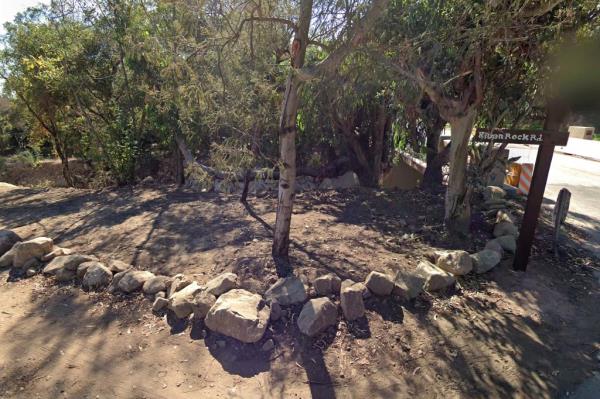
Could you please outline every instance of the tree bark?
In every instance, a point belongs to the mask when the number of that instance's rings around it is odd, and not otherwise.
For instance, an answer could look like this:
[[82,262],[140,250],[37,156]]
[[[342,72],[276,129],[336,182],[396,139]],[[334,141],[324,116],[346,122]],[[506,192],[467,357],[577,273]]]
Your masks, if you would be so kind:
[[[295,78],[294,70],[292,70],[287,79],[279,130],[280,152],[281,163],[280,169],[277,210],[272,249],[272,254],[275,259],[289,262],[289,238],[295,190],[296,166],[296,153],[295,140],[297,128],[296,123],[299,100],[298,93],[300,81]],[[293,69],[299,69],[303,66],[306,49],[308,42],[308,35],[312,13],[313,0],[301,0],[298,27],[293,40],[297,45],[296,51],[292,51],[292,57],[291,61]]]
[[439,151],[439,145],[440,137],[445,123],[444,119],[438,118],[432,125],[428,127],[426,149],[426,167],[421,187],[427,189],[438,188],[442,186],[443,180],[442,167],[447,161],[447,150]]
[[450,171],[449,175],[445,201],[445,224],[449,231],[462,235],[467,235],[469,231],[471,211],[470,210],[470,194],[471,190],[467,188],[466,181],[467,173],[468,145],[476,114],[475,110],[471,108],[462,116],[450,119],[452,144],[450,148]]

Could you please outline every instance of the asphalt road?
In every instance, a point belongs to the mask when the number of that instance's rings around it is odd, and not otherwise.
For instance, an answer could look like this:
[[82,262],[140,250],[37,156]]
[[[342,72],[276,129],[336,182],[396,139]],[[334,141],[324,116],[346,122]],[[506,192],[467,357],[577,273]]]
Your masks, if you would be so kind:
[[[561,188],[567,188],[572,194],[567,222],[580,226],[589,235],[589,240],[586,246],[600,258],[600,162],[555,152],[553,158],[545,194],[544,206],[552,207],[557,198]],[[509,145],[510,156],[521,156],[519,163],[527,162],[534,163],[537,151],[537,146]]]

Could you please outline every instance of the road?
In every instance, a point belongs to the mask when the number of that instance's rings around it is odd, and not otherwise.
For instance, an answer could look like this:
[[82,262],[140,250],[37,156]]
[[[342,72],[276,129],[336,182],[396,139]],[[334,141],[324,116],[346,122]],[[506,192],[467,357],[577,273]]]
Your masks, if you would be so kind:
[[[581,227],[589,235],[589,242],[585,245],[600,258],[600,162],[555,152],[544,196],[545,196],[544,206],[552,206],[556,200],[560,189],[567,188],[572,194],[567,221]],[[510,157],[521,156],[518,163],[535,163],[537,146],[515,145],[509,145]]]

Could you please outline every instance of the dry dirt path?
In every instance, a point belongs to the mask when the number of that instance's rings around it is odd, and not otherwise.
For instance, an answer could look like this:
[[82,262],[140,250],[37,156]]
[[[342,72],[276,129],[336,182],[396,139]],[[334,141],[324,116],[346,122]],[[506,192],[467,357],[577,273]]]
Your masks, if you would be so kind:
[[[276,349],[265,354],[258,345],[243,345],[204,330],[202,323],[180,324],[151,314],[149,299],[139,295],[113,297],[107,294],[89,294],[72,285],[58,286],[42,276],[11,282],[7,271],[0,272],[0,398],[366,398],[533,398],[551,398],[564,395],[599,367],[600,326],[600,283],[592,277],[590,258],[570,256],[571,248],[558,263],[545,256],[549,248],[537,245],[528,273],[514,273],[506,263],[485,275],[460,279],[460,288],[440,297],[425,296],[412,303],[369,298],[365,323],[347,324],[341,319],[336,328],[314,340],[304,339],[294,326],[298,308],[281,321],[272,324],[265,338],[275,339]],[[106,190],[98,192],[61,189],[42,191],[20,189],[0,192],[0,228],[12,228],[25,237],[44,234],[56,237],[59,244],[97,255],[102,259],[114,256],[166,274],[184,272],[203,282],[223,270],[238,272],[244,287],[261,293],[276,273],[268,258],[269,236],[261,223],[250,216],[234,198],[196,195],[175,190],[137,189]],[[430,205],[422,194],[362,192],[300,197],[291,234],[296,243],[293,249],[295,272],[306,278],[332,270],[344,277],[363,278],[370,269],[385,270],[413,267],[428,249],[441,244],[435,232],[440,210]],[[252,200],[253,210],[268,223],[272,223],[274,199]]]

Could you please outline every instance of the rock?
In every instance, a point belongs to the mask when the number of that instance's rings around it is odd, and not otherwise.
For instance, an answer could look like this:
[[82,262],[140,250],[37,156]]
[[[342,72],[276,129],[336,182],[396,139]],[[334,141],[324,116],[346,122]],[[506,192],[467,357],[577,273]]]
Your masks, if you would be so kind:
[[335,189],[333,190],[351,188],[360,186],[360,182],[358,177],[355,172],[349,171],[342,175],[335,178],[325,178],[318,187],[322,190],[326,190]]
[[267,352],[272,350],[275,348],[275,344],[273,340],[274,339],[269,339],[262,345],[261,349],[262,351]]
[[502,247],[499,242],[495,239],[488,241],[485,246],[484,249],[488,249],[496,252],[502,257],[504,253],[504,251]]
[[15,247],[14,245],[11,249],[6,252],[1,256],[0,257],[0,268],[4,268],[11,267],[13,263],[14,255],[16,252]]
[[13,247],[15,250],[13,260],[13,268],[22,268],[26,262],[32,258],[41,259],[46,254],[52,251],[53,247],[53,240],[46,237],[40,237],[33,239],[16,243]]
[[169,299],[169,308],[175,313],[178,318],[184,318],[193,313],[195,318],[203,318],[209,310],[214,304],[216,299],[213,295],[205,291],[205,288],[199,285],[194,281],[179,291],[174,293]]
[[152,306],[152,311],[154,312],[158,312],[164,309],[168,306],[169,302],[170,301],[165,298],[161,297],[156,297]]
[[237,275],[233,273],[225,273],[220,275],[206,283],[206,291],[217,297],[228,291],[237,287]]
[[80,265],[81,266],[87,264],[86,271],[83,277],[82,282],[82,286],[89,289],[98,289],[103,288],[109,285],[113,277],[111,270],[106,266],[99,262],[86,262]]
[[341,286],[341,279],[336,275],[332,273],[316,278],[313,283],[313,286],[317,294],[322,296],[326,296],[331,294],[335,294],[339,293]]
[[155,294],[155,298],[159,298],[158,297],[162,298],[166,298],[166,293],[164,291],[160,291]]
[[390,295],[394,287],[394,283],[391,277],[383,273],[373,271],[366,277],[365,284],[368,289],[375,294],[381,296],[385,296]]
[[73,254],[75,255],[56,256],[43,270],[43,274],[56,274],[57,270],[64,269],[71,271],[76,271],[79,265],[85,262],[97,261],[98,259],[96,257],[87,255]]
[[178,274],[173,277],[167,293],[167,297],[171,297],[174,293],[186,287],[187,286],[192,283],[192,280],[182,274]]
[[76,272],[76,274],[77,278],[82,279],[87,271],[87,268],[95,261],[87,261],[82,263],[77,267]]
[[276,321],[280,319],[282,315],[282,311],[281,307],[278,302],[274,301],[271,301],[270,306],[270,318],[272,321]]
[[154,274],[148,271],[132,270],[127,271],[123,273],[125,273],[120,279],[118,283],[118,289],[126,293],[130,293],[135,291],[141,288],[144,283],[148,280],[154,277]]
[[155,276],[145,281],[142,287],[142,291],[146,294],[155,294],[161,291],[165,291],[170,284],[171,280],[168,276]]
[[73,250],[67,248],[57,247],[55,246],[52,251],[44,255],[41,259],[41,260],[45,262],[50,261],[56,257],[60,256],[64,256],[73,254]]
[[37,274],[37,270],[32,268],[28,268],[26,271],[26,277],[31,277]]
[[503,220],[502,222],[495,224],[493,232],[494,237],[498,237],[507,235],[511,235],[515,237],[518,237],[519,233],[519,231],[517,227],[512,223],[504,221]]
[[496,186],[488,186],[484,189],[483,194],[483,196],[485,201],[504,199],[506,196],[506,192],[503,188]]
[[22,241],[21,240],[20,236],[10,230],[0,230],[0,256],[4,255],[7,252],[18,242]]
[[312,337],[322,332],[331,326],[335,325],[337,320],[337,307],[328,297],[322,297],[313,299],[305,303],[299,315],[297,322],[299,328],[302,333],[310,337]]
[[32,258],[26,262],[25,263],[22,267],[23,270],[32,269],[36,269],[36,270],[40,267],[41,263],[38,259],[34,258]]
[[280,305],[285,306],[304,302],[307,298],[307,294],[303,283],[298,277],[292,276],[293,277],[281,278],[265,292],[265,297],[268,299],[277,301]]
[[114,293],[118,291],[118,285],[120,281],[123,277],[129,270],[121,272],[119,272],[113,275],[113,278],[107,289],[107,292]]
[[436,291],[454,285],[455,281],[455,277],[451,274],[439,268],[427,261],[421,261],[416,267],[415,274],[424,278],[423,289],[427,291]]
[[397,296],[407,300],[414,299],[423,291],[423,287],[425,283],[426,279],[425,277],[415,273],[409,273],[401,271],[398,271],[394,281],[394,289],[392,293]]
[[503,222],[513,223],[514,224],[515,219],[513,215],[508,211],[504,210],[499,210],[496,215],[496,218],[495,223],[497,224]]
[[111,271],[111,272],[115,273],[119,273],[130,269],[134,269],[132,265],[119,260],[110,260],[107,265]]
[[507,236],[501,236],[496,238],[495,241],[498,242],[504,251],[514,254],[516,251],[516,239],[514,236],[510,235],[505,235]]
[[500,263],[501,259],[501,254],[495,250],[485,249],[474,254],[470,255],[472,260],[474,272],[479,274],[484,273],[490,270]]
[[365,310],[363,299],[363,293],[365,286],[360,283],[356,283],[353,281],[348,279],[343,281],[341,285],[340,298],[341,305],[344,316],[347,320],[352,321],[364,316]]
[[219,297],[208,313],[205,320],[205,325],[210,329],[214,331],[237,339],[242,342],[249,343],[258,342],[263,336],[267,327],[270,316],[270,310],[265,301],[258,294],[254,294],[242,289],[233,289],[224,294]]
[[470,257],[468,252],[460,250],[455,251],[450,251],[440,252],[437,257],[436,266],[443,270],[444,270],[455,275],[463,275],[468,273],[473,269],[472,261]]
[[63,268],[59,268],[54,274],[55,279],[60,282],[63,282],[70,281],[76,278],[76,271],[71,270]]

